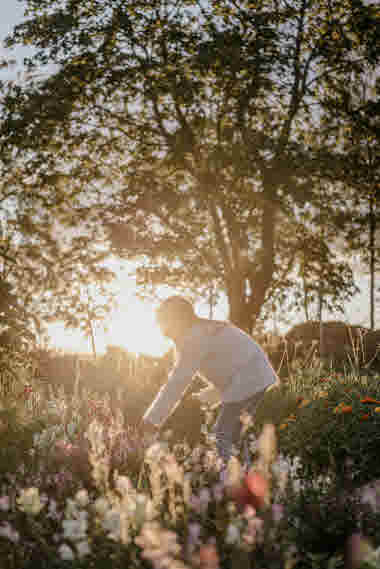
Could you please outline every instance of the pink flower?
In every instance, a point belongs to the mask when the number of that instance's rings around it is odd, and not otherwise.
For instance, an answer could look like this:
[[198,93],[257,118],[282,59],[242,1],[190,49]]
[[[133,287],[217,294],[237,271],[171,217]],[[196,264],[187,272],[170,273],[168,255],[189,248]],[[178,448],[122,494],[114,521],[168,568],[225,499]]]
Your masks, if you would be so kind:
[[201,527],[199,523],[190,523],[188,526],[188,537],[187,546],[188,554],[191,555],[200,543]]
[[4,511],[8,511],[10,508],[10,500],[9,496],[5,495],[0,497],[0,510]]
[[274,521],[277,522],[281,521],[284,515],[284,509],[282,505],[277,503],[276,503],[272,505],[272,516]]
[[255,517],[251,517],[253,518],[248,519],[248,524],[246,530],[242,536],[243,541],[250,545],[254,545],[257,543],[261,543],[263,539],[263,530],[264,522],[261,518]]
[[211,491],[215,501],[217,501],[217,502],[222,500],[224,495],[224,485],[221,483],[217,483],[212,487]]

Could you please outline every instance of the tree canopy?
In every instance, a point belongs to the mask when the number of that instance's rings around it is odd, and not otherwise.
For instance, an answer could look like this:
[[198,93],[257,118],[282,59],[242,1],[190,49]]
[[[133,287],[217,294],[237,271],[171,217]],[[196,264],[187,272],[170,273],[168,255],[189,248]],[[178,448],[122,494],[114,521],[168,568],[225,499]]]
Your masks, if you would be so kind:
[[[358,0],[255,0],[237,3],[232,0],[205,1],[171,0],[26,0],[27,20],[16,27],[7,45],[32,44],[37,54],[25,62],[31,79],[26,85],[10,84],[4,94],[0,135],[2,167],[12,176],[12,187],[26,189],[45,207],[50,194],[53,203],[72,208],[77,221],[105,229],[112,249],[122,256],[139,258],[138,276],[140,285],[155,286],[162,282],[204,293],[213,283],[227,294],[231,320],[250,331],[266,303],[284,294],[293,284],[290,276],[305,243],[298,236],[313,229],[298,212],[318,206],[320,182],[340,183],[341,201],[332,190],[323,212],[338,226],[347,212],[343,194],[352,187],[347,175],[347,153],[336,131],[329,129],[332,101],[344,103],[344,95],[336,86],[346,86],[378,63],[378,13]],[[324,276],[335,290],[350,285],[350,274],[340,271],[341,279],[326,270]],[[40,65],[53,66],[48,76],[37,76]],[[14,176],[15,148],[19,154],[17,181]],[[327,241],[325,259],[334,257]]]

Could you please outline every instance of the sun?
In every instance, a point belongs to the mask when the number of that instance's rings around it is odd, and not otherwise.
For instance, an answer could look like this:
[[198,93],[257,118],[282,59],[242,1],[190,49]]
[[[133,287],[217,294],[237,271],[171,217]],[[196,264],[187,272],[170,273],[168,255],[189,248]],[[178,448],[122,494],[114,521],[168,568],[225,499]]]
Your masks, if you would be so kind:
[[[160,357],[166,353],[172,346],[171,342],[162,335],[155,318],[155,306],[149,302],[140,300],[132,293],[127,296],[119,299],[118,306],[104,323],[108,329],[104,331],[102,326],[97,326],[95,330],[95,341],[96,351],[98,355],[105,353],[108,345],[117,345],[133,353]],[[51,347],[69,352],[92,353],[91,339],[85,337],[80,331],[65,329],[64,324],[56,321],[48,326],[48,331]]]
[[171,346],[170,342],[162,335],[155,318],[155,314],[153,305],[147,302],[143,302],[136,298],[131,297],[127,305],[122,307],[117,310],[111,319],[108,326],[109,330],[107,335],[110,344],[118,345],[126,349],[131,352],[156,356],[162,356]]

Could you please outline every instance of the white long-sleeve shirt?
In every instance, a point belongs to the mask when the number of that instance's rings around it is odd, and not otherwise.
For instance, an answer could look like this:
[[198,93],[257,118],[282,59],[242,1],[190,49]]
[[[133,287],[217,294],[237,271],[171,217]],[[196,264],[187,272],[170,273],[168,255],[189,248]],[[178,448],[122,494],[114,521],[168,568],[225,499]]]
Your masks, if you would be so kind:
[[165,385],[160,390],[153,402],[144,415],[144,420],[159,426],[165,422],[191,382],[195,373],[198,372],[219,390],[223,402],[233,402],[245,400],[258,392],[278,382],[278,377],[263,349],[246,333],[232,324],[203,320],[194,324],[185,337],[179,349],[179,358]]

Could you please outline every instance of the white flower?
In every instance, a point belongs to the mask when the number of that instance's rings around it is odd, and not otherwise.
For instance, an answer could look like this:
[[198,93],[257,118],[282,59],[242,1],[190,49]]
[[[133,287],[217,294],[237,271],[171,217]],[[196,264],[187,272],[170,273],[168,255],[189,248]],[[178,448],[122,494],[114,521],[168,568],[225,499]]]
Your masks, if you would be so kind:
[[91,553],[91,550],[88,541],[84,540],[77,543],[76,544],[76,550],[79,557],[80,558],[81,558]]
[[88,527],[87,516],[87,512],[83,511],[79,513],[78,519],[67,519],[63,520],[62,525],[64,529],[64,536],[66,539],[70,539],[74,541],[79,541],[86,538],[87,529]]
[[96,512],[100,517],[104,517],[106,513],[109,509],[110,505],[107,499],[103,497],[100,497],[94,502],[93,506]]
[[205,469],[208,470],[213,468],[217,468],[217,465],[219,457],[217,452],[213,450],[207,450],[205,454],[203,461]]
[[200,459],[202,454],[202,450],[200,446],[196,446],[192,451],[191,456],[191,460],[194,464],[195,463],[199,462]]
[[166,442],[156,442],[149,446],[145,453],[145,461],[149,463],[153,463],[157,462],[167,454],[169,447]]
[[259,455],[265,467],[265,469],[269,469],[275,459],[276,455],[277,446],[276,439],[276,433],[274,425],[270,423],[266,423],[263,427],[262,432],[258,440],[258,449]]
[[133,490],[133,486],[130,480],[127,476],[116,476],[115,479],[116,488],[123,496],[129,493]]
[[79,504],[75,501],[69,498],[68,498],[66,502],[65,515],[66,517],[72,519],[70,518],[77,519],[80,514]]
[[43,507],[43,503],[42,505],[39,494],[39,489],[34,487],[29,488],[21,490],[20,496],[16,499],[19,506],[20,510],[33,515],[37,515]]
[[221,483],[216,483],[212,488],[212,494],[215,501],[220,501],[223,499],[224,493],[224,485]]
[[179,466],[174,455],[169,453],[165,458],[163,465],[163,467],[168,478],[171,483],[177,483],[181,485],[183,482],[183,475],[184,477],[183,468]]
[[61,417],[61,410],[55,401],[49,401],[47,404],[47,412],[50,416],[54,417]]
[[67,426],[67,432],[70,438],[71,436],[71,439],[74,435],[77,429],[77,426],[74,422],[70,422]]
[[59,515],[57,509],[57,502],[53,499],[52,499],[49,501],[48,512],[46,515],[46,517],[54,519],[58,519],[59,517]]
[[89,498],[88,493],[86,489],[82,489],[78,491],[75,496],[75,500],[80,507],[86,507],[89,503]]
[[144,549],[144,553],[143,556],[153,560],[159,557],[177,555],[181,552],[181,547],[177,542],[177,536],[173,531],[165,530],[162,528],[158,522],[146,522],[142,528],[140,535],[135,538],[135,543]]
[[375,567],[379,567],[380,557],[380,547],[379,547],[371,553],[369,555],[367,559],[367,560],[369,563],[373,562]]
[[204,512],[207,510],[208,505],[211,500],[211,495],[210,491],[206,488],[202,488],[199,493],[199,499],[201,507],[201,511]]
[[147,495],[143,494],[137,494],[135,502],[136,507],[134,516],[135,522],[137,526],[141,526],[145,521],[151,521],[155,517],[156,513],[153,502]]
[[360,501],[364,504],[368,504],[375,513],[378,509],[378,501],[376,489],[375,487],[371,486],[371,484],[367,484],[360,489],[359,497]]
[[187,473],[184,477],[183,486],[183,499],[185,504],[189,504],[190,500],[191,500],[192,490],[191,479],[191,475]]
[[240,540],[240,533],[239,529],[236,525],[231,522],[227,527],[226,537],[225,540],[227,544],[235,544],[239,542]]
[[201,542],[200,538],[202,529],[199,523],[190,523],[188,526],[188,532],[187,549],[190,556],[194,551],[200,544]]
[[0,526],[0,536],[3,537],[7,538],[14,543],[17,543],[19,540],[19,533],[15,530],[12,527],[8,522],[6,522]]
[[240,483],[243,477],[243,470],[241,465],[239,461],[236,457],[232,456],[229,460],[227,465],[226,478],[226,486],[234,486]]
[[121,527],[120,512],[115,508],[111,508],[113,509],[108,509],[105,513],[103,518],[102,523],[103,528],[109,532],[108,535],[113,540],[117,541],[120,539],[121,531]]
[[73,551],[68,545],[64,544],[63,544],[58,548],[58,552],[62,560],[66,560],[71,561],[75,559],[75,556]]

